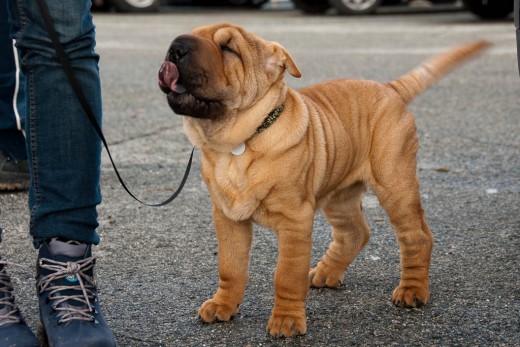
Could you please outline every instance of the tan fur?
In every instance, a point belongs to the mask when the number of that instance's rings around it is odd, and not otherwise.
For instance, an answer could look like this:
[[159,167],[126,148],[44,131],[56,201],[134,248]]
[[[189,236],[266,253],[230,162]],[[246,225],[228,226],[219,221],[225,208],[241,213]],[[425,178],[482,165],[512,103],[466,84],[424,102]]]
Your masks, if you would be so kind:
[[[226,86],[235,90],[220,101],[227,104],[227,113],[216,119],[200,119],[184,116],[184,127],[191,141],[202,150],[202,172],[214,205],[213,212],[218,244],[220,283],[214,296],[203,304],[199,311],[200,317],[207,322],[228,320],[236,313],[249,278],[249,254],[252,241],[253,222],[273,229],[277,235],[279,251],[275,280],[275,301],[267,328],[272,336],[291,336],[306,333],[305,302],[309,287],[337,287],[342,283],[346,269],[369,239],[369,228],[362,214],[361,199],[367,188],[372,189],[388,214],[397,236],[401,252],[401,281],[393,293],[393,301],[397,306],[414,307],[426,304],[429,298],[429,270],[433,236],[427,224],[421,204],[416,169],[417,138],[414,118],[405,104],[457,63],[483,50],[488,45],[483,42],[472,43],[435,58],[425,65],[391,83],[342,79],[325,82],[296,91],[287,87],[283,76],[285,70],[298,77],[300,72],[291,57],[279,44],[265,41],[238,27],[227,23],[195,29],[192,35],[220,46],[224,37],[241,56],[224,54],[221,75],[227,76],[225,80],[215,79],[198,90],[202,95],[205,87],[213,91]],[[314,214],[318,208],[322,208],[332,227],[332,243],[320,262],[310,270],[311,236]],[[260,135],[252,136],[268,113],[283,102],[285,109],[277,121]],[[242,142],[246,142],[246,152],[235,157],[228,151]],[[209,43],[198,45],[197,55],[210,54]]]

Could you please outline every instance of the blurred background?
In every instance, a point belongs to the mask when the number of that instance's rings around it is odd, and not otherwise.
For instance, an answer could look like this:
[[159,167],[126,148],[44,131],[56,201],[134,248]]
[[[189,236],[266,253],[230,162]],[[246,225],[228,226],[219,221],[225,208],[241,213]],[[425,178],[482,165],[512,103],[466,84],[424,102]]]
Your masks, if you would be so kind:
[[312,14],[318,14],[331,13],[339,15],[356,15],[371,14],[392,7],[401,9],[408,7],[416,9],[443,10],[452,9],[469,10],[481,19],[496,19],[508,17],[512,14],[514,5],[513,0],[94,0],[95,8],[102,11],[133,12],[155,12],[164,11],[166,7],[194,6],[229,7],[238,7],[256,9],[283,8],[295,8],[305,13]]

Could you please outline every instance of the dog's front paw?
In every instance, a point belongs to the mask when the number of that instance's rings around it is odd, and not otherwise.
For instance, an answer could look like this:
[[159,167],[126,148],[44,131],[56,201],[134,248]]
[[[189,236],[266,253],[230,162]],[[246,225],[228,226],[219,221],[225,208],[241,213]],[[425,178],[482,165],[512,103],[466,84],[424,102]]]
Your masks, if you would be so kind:
[[399,307],[411,308],[415,308],[420,307],[424,305],[428,302],[429,298],[429,291],[427,286],[419,286],[421,287],[413,286],[399,286],[394,290],[392,298],[394,304]]
[[317,266],[310,271],[309,276],[310,283],[311,287],[318,288],[328,287],[329,288],[336,288],[340,287],[343,282],[344,278],[344,269],[336,269],[332,267],[325,265],[320,261]]
[[306,318],[304,313],[301,317],[299,317],[278,315],[273,313],[269,319],[268,323],[267,330],[271,336],[276,337],[290,337],[298,335],[304,335],[306,332]]
[[199,317],[206,323],[211,323],[217,321],[228,321],[234,316],[238,309],[238,305],[234,306],[234,307],[220,303],[217,303],[214,299],[210,299],[203,303],[198,312]]

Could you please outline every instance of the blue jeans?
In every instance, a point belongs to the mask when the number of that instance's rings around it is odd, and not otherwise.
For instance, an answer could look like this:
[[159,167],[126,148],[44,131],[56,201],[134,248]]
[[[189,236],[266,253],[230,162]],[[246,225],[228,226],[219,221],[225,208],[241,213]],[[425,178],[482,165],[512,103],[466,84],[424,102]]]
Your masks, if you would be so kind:
[[[43,23],[39,8],[35,0],[8,0],[12,35],[20,52],[26,87],[26,135],[31,178],[29,197],[30,219],[30,233],[33,238],[35,247],[39,247],[42,241],[54,237],[94,244],[99,244],[99,237],[96,231],[98,225],[96,206],[101,202],[100,181],[101,143],[68,83]],[[90,12],[91,0],[46,0],[57,32],[88,100],[100,124],[102,119],[101,92],[98,64],[99,57],[95,52],[95,29]]]
[[11,159],[15,161],[26,160],[27,154],[23,132],[24,123],[25,105],[23,78],[19,69],[17,69],[18,57],[9,33],[8,12],[6,0],[0,0],[0,51],[2,54],[0,61],[0,150]]

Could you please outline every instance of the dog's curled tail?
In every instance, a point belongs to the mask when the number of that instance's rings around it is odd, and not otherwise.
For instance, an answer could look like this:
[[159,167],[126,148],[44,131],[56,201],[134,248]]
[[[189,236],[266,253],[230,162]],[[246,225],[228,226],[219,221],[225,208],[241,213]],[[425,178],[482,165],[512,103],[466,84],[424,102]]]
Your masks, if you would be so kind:
[[490,42],[483,40],[479,40],[464,44],[452,50],[433,57],[408,73],[388,84],[397,91],[407,103],[409,102],[432,85],[452,69],[460,64],[482,52],[490,46]]

